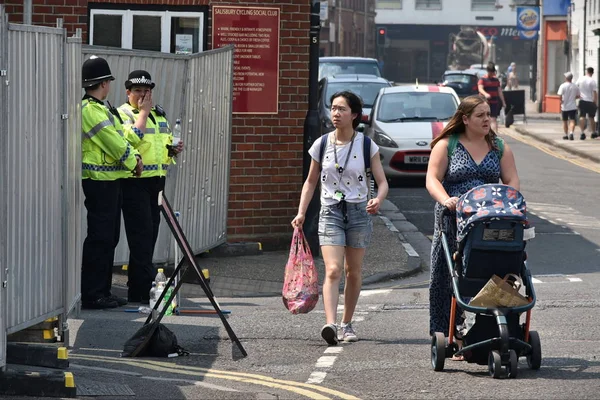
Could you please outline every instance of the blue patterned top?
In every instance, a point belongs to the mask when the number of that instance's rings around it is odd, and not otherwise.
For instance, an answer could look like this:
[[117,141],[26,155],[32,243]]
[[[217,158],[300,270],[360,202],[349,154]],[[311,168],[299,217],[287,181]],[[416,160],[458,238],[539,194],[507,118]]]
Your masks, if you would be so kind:
[[500,178],[500,158],[497,150],[490,150],[483,159],[480,164],[476,164],[470,154],[459,141],[456,148],[450,158],[447,170],[442,184],[449,196],[454,197],[459,197],[475,187],[486,184],[493,183],[498,183]]

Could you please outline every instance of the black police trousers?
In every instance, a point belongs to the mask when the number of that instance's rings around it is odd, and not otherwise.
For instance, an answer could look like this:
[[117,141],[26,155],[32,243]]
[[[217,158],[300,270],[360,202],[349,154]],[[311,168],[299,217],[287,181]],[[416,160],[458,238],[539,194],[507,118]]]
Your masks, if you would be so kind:
[[120,232],[121,190],[121,181],[97,181],[90,179],[83,179],[82,184],[85,200],[84,204],[87,210],[87,236],[83,244],[81,286],[82,302],[91,302],[103,297],[111,296],[112,270],[114,259],[115,249],[118,245]]
[[149,292],[156,275],[156,271],[153,265],[153,256],[160,223],[160,210],[158,204],[158,194],[165,188],[165,177],[150,177],[148,178],[130,178],[122,180],[123,199],[122,208],[125,227],[130,254],[128,269],[128,298],[132,301],[149,300]]

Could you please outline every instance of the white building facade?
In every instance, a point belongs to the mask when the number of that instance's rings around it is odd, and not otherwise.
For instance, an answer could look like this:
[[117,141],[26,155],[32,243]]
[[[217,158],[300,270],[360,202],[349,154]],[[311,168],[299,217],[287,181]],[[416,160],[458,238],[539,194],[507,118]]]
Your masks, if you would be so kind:
[[520,84],[529,85],[530,65],[534,64],[537,56],[536,40],[521,38],[516,28],[517,18],[515,5],[536,5],[536,0],[377,0],[376,5],[376,13],[375,22],[379,31],[385,32],[385,41],[381,40],[378,49],[378,57],[383,63],[385,77],[397,82],[409,82],[417,79],[429,82],[440,79],[444,71],[448,69],[453,37],[464,27],[474,28],[485,36],[490,46],[490,60],[496,62],[499,71],[505,71],[511,62],[516,62],[518,75],[522,78]]
[[599,36],[594,34],[594,29],[600,29],[600,0],[573,0],[571,4],[571,13],[568,21],[570,44],[570,67],[576,79],[585,74],[586,67],[593,67],[595,71],[595,78],[599,68],[598,62],[599,48]]

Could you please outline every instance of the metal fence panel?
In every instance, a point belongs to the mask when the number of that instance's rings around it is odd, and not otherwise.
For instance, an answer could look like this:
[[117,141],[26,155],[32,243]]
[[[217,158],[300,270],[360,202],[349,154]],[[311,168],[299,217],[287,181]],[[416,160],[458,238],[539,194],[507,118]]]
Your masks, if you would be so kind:
[[83,195],[81,183],[81,166],[82,162],[81,137],[81,37],[67,38],[64,58],[65,94],[63,102],[63,109],[68,117],[65,122],[63,133],[65,157],[64,164],[64,180],[63,211],[65,227],[64,243],[66,260],[65,277],[66,286],[64,303],[67,308],[65,314],[69,314],[78,305],[80,298],[81,276],[82,236],[81,210],[83,206]]
[[62,213],[63,131],[62,110],[63,92],[63,62],[64,29],[9,24],[8,38],[8,110],[6,117],[8,121],[6,159],[9,172],[4,189],[7,194],[7,219],[5,227],[8,276],[7,333],[14,332],[61,313],[64,309],[64,261]]
[[[148,71],[156,85],[153,91],[153,101],[165,109],[170,122],[173,126],[176,118],[181,118],[186,148],[175,164],[169,169],[165,193],[174,207],[182,213],[181,222],[193,250],[197,253],[213,248],[226,241],[227,203],[229,180],[229,167],[231,140],[231,107],[233,47],[208,51],[190,56],[141,51],[135,51],[94,46],[83,46],[83,61],[93,54],[107,59],[115,80],[107,100],[116,108],[127,101],[124,84],[130,71],[140,69]],[[154,263],[174,262],[174,251],[172,237],[167,225],[162,222],[154,254]],[[127,264],[129,255],[125,231],[122,222],[120,241],[115,253],[115,265]],[[83,221],[85,228],[85,210],[83,210]]]
[[[7,298],[7,291],[2,283],[6,281],[6,272],[7,264],[6,253],[7,237],[3,231],[0,235],[0,370],[6,365],[6,340],[7,306],[6,302]],[[7,17],[3,6],[0,6],[0,111],[0,115],[4,116],[8,114],[8,101],[7,88],[4,83],[5,79],[3,75],[8,68],[8,47],[7,43],[8,27]],[[4,190],[6,184],[8,169],[6,162],[8,135],[6,118],[0,118],[0,189],[3,193],[0,197],[0,227],[6,226],[7,217],[6,196]]]

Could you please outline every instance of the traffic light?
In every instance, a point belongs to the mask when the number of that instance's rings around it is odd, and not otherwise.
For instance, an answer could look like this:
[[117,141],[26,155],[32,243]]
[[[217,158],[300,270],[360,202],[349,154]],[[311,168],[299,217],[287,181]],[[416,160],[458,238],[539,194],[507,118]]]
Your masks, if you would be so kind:
[[385,46],[386,40],[386,29],[384,28],[380,28],[378,29],[377,38],[377,45],[382,47]]

